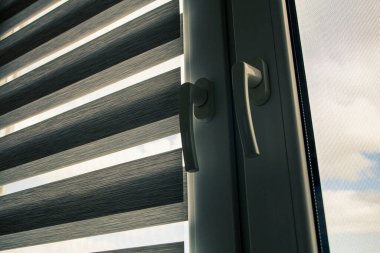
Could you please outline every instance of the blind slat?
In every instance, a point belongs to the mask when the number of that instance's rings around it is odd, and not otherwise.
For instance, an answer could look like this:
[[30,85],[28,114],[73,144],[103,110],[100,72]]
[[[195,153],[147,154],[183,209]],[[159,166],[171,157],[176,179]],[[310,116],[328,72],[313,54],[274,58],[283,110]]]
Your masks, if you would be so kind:
[[180,37],[180,20],[177,1],[172,1],[102,36],[20,77],[0,87],[0,115],[8,112],[56,91],[99,72],[125,60],[133,57],[158,46]]
[[[181,74],[176,57],[183,53],[181,30],[181,20],[178,1],[130,0],[72,0],[46,8],[49,2],[41,0],[30,7],[26,4],[13,13],[13,17],[2,23],[0,35],[19,22],[24,25],[0,41],[0,129],[32,117],[106,87],[110,90],[84,104],[77,105],[34,123],[0,138],[0,185],[26,179],[39,185],[0,197],[0,250],[4,250],[160,225],[187,220],[187,179],[182,167],[182,150],[179,149],[129,162],[124,156],[117,160],[117,152],[143,144],[178,133],[178,96]],[[124,79],[171,59],[167,70],[160,69],[153,78],[134,84],[124,83]],[[182,242],[121,250],[116,252],[183,252],[185,246]],[[50,173],[37,178],[30,177],[60,169],[57,173],[68,173],[72,170],[83,167],[82,174],[61,179]],[[32,20],[28,19],[43,9],[47,12]],[[14,0],[2,0],[0,8],[11,8],[4,6]],[[138,155],[146,156],[152,153],[150,149]],[[156,150],[162,152],[169,147],[161,148],[159,143]],[[177,136],[172,148],[178,147]],[[111,28],[110,24],[117,21],[117,25]],[[112,163],[106,160],[111,155]],[[151,3],[148,8],[139,9]]]
[[53,10],[41,18],[14,34],[0,42],[0,65],[3,65],[49,40],[57,36],[63,32],[77,25],[104,10],[123,0],[93,1],[95,0],[69,0],[61,6]]
[[44,1],[37,1],[36,3],[32,4],[27,8],[26,8],[12,17],[5,21],[1,23],[0,28],[0,36],[4,34],[4,32],[6,32],[19,24],[19,23],[24,21],[44,9],[56,2],[58,1],[56,0],[46,0]]
[[0,22],[1,22],[8,19],[17,13],[28,7],[30,5],[36,2],[38,0],[27,0],[29,1],[21,0],[1,0],[0,3]]
[[187,220],[187,207],[185,202],[163,206],[110,215],[98,218],[63,224],[39,229],[31,230],[23,232],[0,236],[0,250],[4,250],[21,247],[25,247],[39,244],[48,243],[97,235],[141,228],[177,222]]
[[175,116],[155,122],[105,138],[71,149],[24,164],[6,170],[0,171],[0,185],[10,183],[19,180],[55,170],[78,163],[115,152],[132,147],[158,139],[178,133],[179,133],[179,121],[178,116]]
[[99,252],[97,253],[183,253],[184,251],[184,243],[182,242],[177,242],[179,243],[174,243],[158,245],[135,248],[107,251]]
[[0,128],[1,128],[49,109],[74,99],[118,81],[128,77],[146,69],[168,60],[183,53],[183,47],[182,38],[179,38],[134,57],[114,66],[80,81],[33,102],[8,113],[0,116]]
[[[147,4],[153,2],[153,0],[124,0],[106,10],[74,27],[34,49],[26,53],[3,66],[0,67],[0,76],[3,77],[8,75],[17,70],[26,66],[31,63],[36,61],[53,52],[99,30],[109,24],[133,12]],[[40,1],[37,3],[46,2],[44,1]]]
[[0,197],[0,235],[4,235],[51,226],[125,212],[182,202],[183,198],[183,178],[181,149],[118,165],[45,185]]
[[37,124],[1,138],[0,139],[0,171],[75,147],[156,121],[178,114],[178,91],[180,83],[180,70],[176,69],[102,98]]

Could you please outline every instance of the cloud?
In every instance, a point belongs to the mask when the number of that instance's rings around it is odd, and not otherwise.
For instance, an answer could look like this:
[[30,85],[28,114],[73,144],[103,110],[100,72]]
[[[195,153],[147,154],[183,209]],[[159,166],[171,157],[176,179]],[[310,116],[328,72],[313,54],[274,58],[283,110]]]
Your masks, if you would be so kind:
[[380,191],[374,191],[361,192],[351,191],[324,191],[323,193],[328,231],[329,235],[345,233],[361,234],[366,233],[374,233],[378,234],[380,239]]
[[380,34],[379,18],[380,5],[378,0],[357,1],[353,0],[318,1],[296,0],[306,73],[320,173],[323,187],[323,195],[327,226],[331,252],[378,252],[380,245],[380,195],[378,181],[379,162],[377,158],[380,153]]
[[315,136],[319,161],[320,172],[322,179],[331,178],[350,180],[358,180],[374,163],[362,153],[369,152],[380,152],[380,48],[378,44],[380,40],[378,21],[378,15],[380,8],[377,0],[371,0],[359,2],[352,0],[324,1],[314,1],[298,0],[297,4],[305,64]]
[[312,112],[320,171],[322,178],[335,178],[349,180],[359,180],[362,175],[373,166],[375,162],[364,155],[367,152],[380,152],[380,107],[370,103],[367,99],[359,98],[349,104],[340,104],[332,100],[324,99],[314,106],[312,104]]

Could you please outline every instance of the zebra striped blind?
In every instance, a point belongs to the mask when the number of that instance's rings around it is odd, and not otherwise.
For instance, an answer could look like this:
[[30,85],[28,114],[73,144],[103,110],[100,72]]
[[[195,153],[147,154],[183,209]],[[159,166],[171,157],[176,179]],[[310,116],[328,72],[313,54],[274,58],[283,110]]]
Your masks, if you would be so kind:
[[[180,8],[178,0],[40,0],[36,1],[2,0],[0,5],[0,188],[4,191],[0,197],[0,251],[135,229],[178,222],[187,220],[186,176],[183,171],[178,118],[178,93],[181,82],[181,66],[183,51]],[[184,252],[184,242],[164,244],[117,250],[109,252]],[[7,185],[24,182],[42,175],[53,175],[61,173],[62,178],[7,193]],[[144,145],[166,139],[176,143],[167,148],[152,143],[153,151],[144,151]],[[127,153],[135,147],[142,147],[142,154],[134,156]]]

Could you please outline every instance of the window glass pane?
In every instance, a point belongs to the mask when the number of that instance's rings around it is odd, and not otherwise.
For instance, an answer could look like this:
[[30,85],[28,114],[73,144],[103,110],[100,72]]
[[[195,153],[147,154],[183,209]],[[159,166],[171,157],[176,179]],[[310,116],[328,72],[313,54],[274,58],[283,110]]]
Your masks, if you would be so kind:
[[296,0],[296,5],[303,53],[318,160],[330,247],[330,252],[337,253],[379,252],[380,246],[380,81],[380,2],[376,0],[359,1],[355,0],[316,1],[304,0]]

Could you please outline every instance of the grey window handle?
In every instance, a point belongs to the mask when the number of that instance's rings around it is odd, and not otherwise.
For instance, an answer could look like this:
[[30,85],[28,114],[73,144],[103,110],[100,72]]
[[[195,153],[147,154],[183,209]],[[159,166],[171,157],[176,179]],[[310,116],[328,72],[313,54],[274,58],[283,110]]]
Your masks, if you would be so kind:
[[214,101],[213,85],[209,80],[202,78],[194,83],[184,83],[180,88],[180,105],[179,107],[180,125],[183,153],[185,164],[185,170],[188,172],[194,172],[199,170],[198,160],[195,143],[193,123],[194,117],[201,120],[210,120],[213,116],[215,112]]
[[261,59],[257,59],[254,63],[256,67],[254,67],[244,62],[237,62],[232,69],[233,89],[233,93],[235,112],[238,129],[243,148],[244,154],[248,157],[254,157],[259,155],[260,153],[254,129],[251,111],[251,100],[253,105],[262,105],[266,103],[269,98],[270,94],[266,63]]

